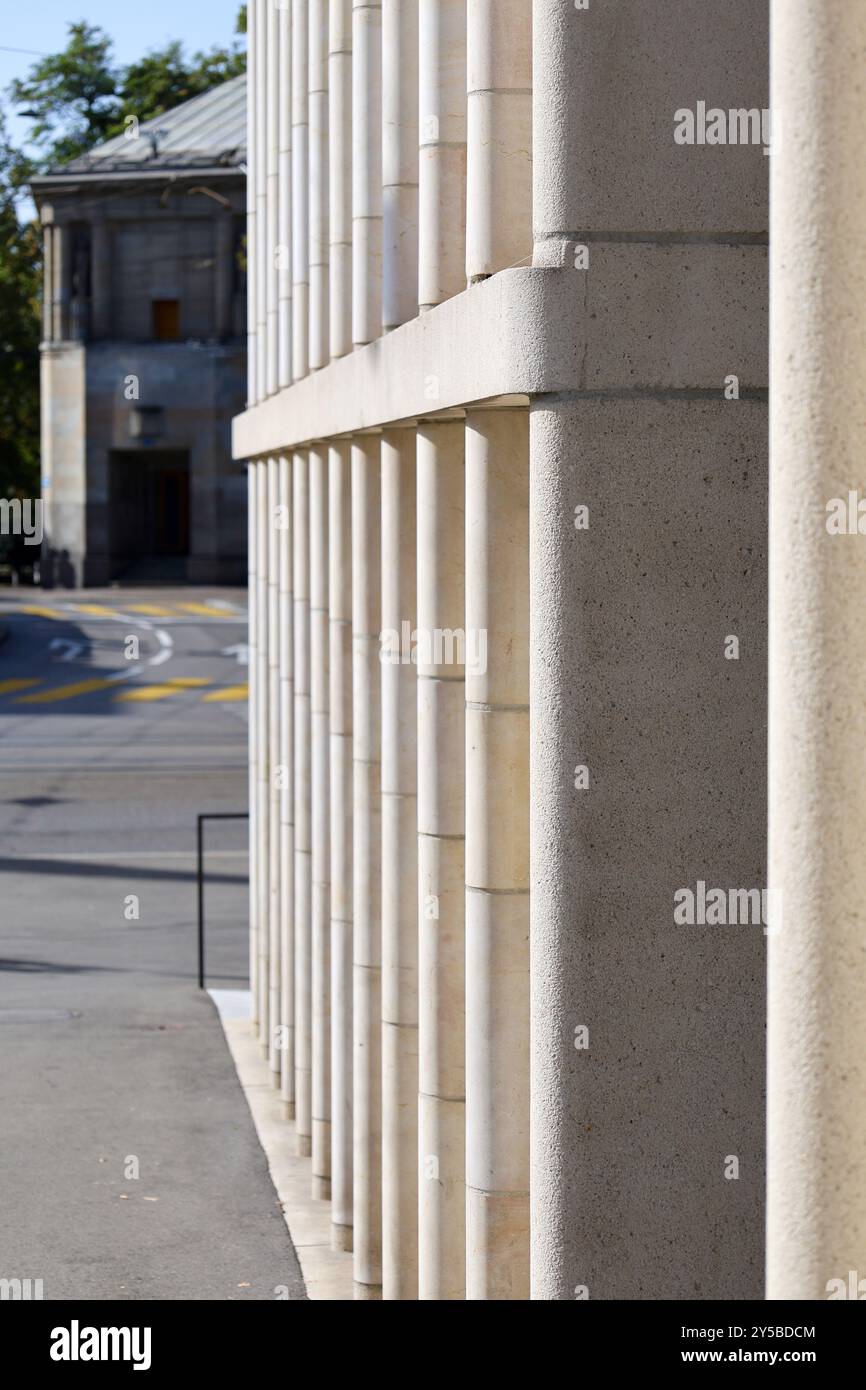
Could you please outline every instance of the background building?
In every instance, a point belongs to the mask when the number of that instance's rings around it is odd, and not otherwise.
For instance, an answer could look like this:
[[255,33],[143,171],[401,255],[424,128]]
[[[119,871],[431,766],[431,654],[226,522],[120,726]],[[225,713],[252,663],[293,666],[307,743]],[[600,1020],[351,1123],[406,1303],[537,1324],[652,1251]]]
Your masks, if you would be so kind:
[[48,585],[100,585],[112,580],[184,580],[211,583],[239,580],[245,571],[245,491],[242,473],[230,459],[230,420],[244,400],[245,266],[243,251],[245,190],[246,82],[241,76],[32,181],[44,231],[45,286],[41,381],[43,492],[46,507],[42,581]]
[[[574,0],[292,0],[250,0],[249,405],[234,425],[235,457],[251,461],[251,968],[255,1025],[316,1197],[331,1197],[334,1247],[353,1250],[356,1296],[395,1299],[690,1299],[824,1298],[830,1281],[866,1267],[864,768],[862,724],[864,566],[855,541],[827,537],[825,501],[865,485],[863,424],[864,184],[863,12],[843,0],[780,0],[773,8],[773,98],[783,138],[769,142],[770,4]],[[768,494],[768,190],[773,180],[773,492]],[[783,925],[765,915],[769,714],[770,884],[783,903]],[[381,660],[380,634],[407,632],[418,661]],[[725,911],[677,916],[677,905],[712,892]],[[468,660],[481,632],[487,659]]]

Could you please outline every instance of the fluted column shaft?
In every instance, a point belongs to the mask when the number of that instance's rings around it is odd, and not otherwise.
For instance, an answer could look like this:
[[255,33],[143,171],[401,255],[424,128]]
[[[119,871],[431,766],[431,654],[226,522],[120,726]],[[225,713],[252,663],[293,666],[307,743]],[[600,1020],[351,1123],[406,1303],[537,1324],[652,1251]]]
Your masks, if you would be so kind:
[[309,459],[306,451],[297,451],[293,458],[293,571],[294,617],[294,774],[295,845],[294,922],[295,1076],[295,1111],[297,1152],[302,1155],[311,1155],[312,1115],[312,976],[311,748],[310,585],[310,524]]
[[268,524],[267,539],[268,706],[269,782],[268,803],[269,907],[268,911],[269,935],[268,962],[270,1026],[268,1044],[269,1067],[274,1085],[279,1088],[281,1060],[279,1045],[281,986],[280,939],[281,920],[280,905],[280,833],[281,790],[279,705],[279,598],[278,515],[279,493],[278,460],[272,456],[267,463]]
[[293,270],[292,317],[292,378],[296,381],[306,376],[309,369],[309,301],[310,297],[309,236],[308,11],[308,0],[292,0],[291,100],[292,104],[292,260]]
[[467,50],[467,156],[466,275],[470,282],[532,257],[532,6],[524,0],[467,0],[468,35]]
[[418,252],[418,81],[419,41],[417,0],[382,0],[382,158],[383,204],[383,326],[386,332],[415,317],[417,309]]
[[279,691],[280,841],[279,865],[280,879],[280,1014],[281,1036],[280,1063],[280,1091],[286,1118],[294,1117],[294,809],[294,759],[293,736],[294,714],[294,649],[292,510],[292,463],[290,457],[282,455],[278,464],[279,522],[278,531],[279,613]]
[[462,291],[465,287],[466,169],[466,0],[420,0],[419,87],[419,307],[427,309]]
[[249,972],[251,1003],[251,1020],[254,1026],[258,1024],[258,930],[258,737],[257,726],[258,704],[258,659],[257,655],[258,601],[258,495],[257,464],[251,461],[247,467],[248,497],[248,729],[249,775],[248,787],[249,901],[250,930],[249,947]]
[[257,400],[263,399],[267,393],[267,326],[268,232],[266,186],[267,178],[267,21],[268,0],[257,0],[255,17],[256,31],[256,42],[254,46],[255,80],[252,96],[255,103],[256,139],[253,147],[250,172],[255,180],[256,200],[255,232],[256,236],[255,285],[248,292],[254,292],[256,305],[256,370]]
[[322,368],[330,360],[329,285],[329,94],[328,90],[329,16],[328,0],[309,0],[309,133],[310,247],[310,368]]
[[258,461],[256,465],[257,483],[257,549],[256,553],[257,627],[256,722],[258,748],[257,841],[258,1001],[259,1040],[267,1056],[270,1042],[270,983],[269,962],[270,940],[270,795],[269,686],[268,651],[269,623],[268,566],[268,542],[270,523],[268,504],[267,461]]
[[529,1296],[529,567],[528,540],[529,470],[528,412],[524,410],[485,410],[466,413],[466,1011],[467,1299],[527,1300]]
[[353,979],[354,1274],[357,1298],[381,1298],[381,743],[379,634],[381,617],[380,502],[380,439],[376,433],[355,438],[352,444],[353,752],[353,911],[354,934]]
[[312,957],[311,962],[312,1016],[312,1196],[328,1199],[331,1191],[331,1070],[330,983],[330,761],[329,738],[329,646],[328,449],[322,444],[310,449],[310,632],[312,772],[311,795]]
[[[258,146],[257,121],[258,107],[256,93],[258,31],[258,7],[261,0],[248,0],[247,23],[247,70],[246,89],[247,157],[246,195],[247,333],[247,405],[254,405],[258,399],[257,356],[257,201],[255,152]],[[251,875],[253,870],[253,863],[251,859]],[[252,698],[252,679],[250,689]]]
[[348,441],[336,441],[329,450],[329,494],[330,729],[331,971],[332,1244],[336,1250],[352,1249],[353,1157],[352,1110],[352,999],[353,995],[352,862],[353,744],[352,733],[352,608],[351,449]]
[[352,342],[352,0],[330,0],[329,13],[329,191],[330,355],[335,359],[351,351]]
[[278,78],[280,64],[278,10],[273,0],[267,3],[266,48],[266,176],[265,199],[267,225],[266,238],[267,271],[266,288],[266,317],[267,335],[266,390],[269,395],[276,391],[278,383],[278,283],[277,258],[279,205],[278,200],[279,124],[278,112],[279,94]]
[[414,427],[385,430],[382,439],[382,950],[383,1087],[382,1102],[383,1299],[412,1300],[418,1297],[418,1037],[417,674],[411,658],[411,635],[416,627],[416,439]]
[[417,453],[418,758],[419,988],[419,1297],[426,1300],[463,1299],[465,1290],[464,834],[465,682],[456,644],[444,638],[464,628],[464,424],[460,419],[419,424]]
[[353,335],[353,343],[357,346],[371,342],[381,334],[382,322],[382,142],[381,135],[382,101],[381,0],[353,0]]
[[283,388],[291,384],[292,374],[292,100],[291,86],[292,66],[292,21],[290,4],[286,0],[278,12],[279,50],[278,91],[278,229],[277,234],[278,334],[277,367],[278,387]]

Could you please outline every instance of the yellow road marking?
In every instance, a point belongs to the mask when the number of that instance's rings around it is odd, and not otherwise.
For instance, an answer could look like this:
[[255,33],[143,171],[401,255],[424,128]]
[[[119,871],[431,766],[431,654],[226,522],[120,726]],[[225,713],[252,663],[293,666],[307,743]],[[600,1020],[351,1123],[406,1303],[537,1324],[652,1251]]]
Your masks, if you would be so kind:
[[185,602],[187,603],[179,603],[178,607],[182,609],[198,615],[214,616],[226,619],[231,618],[238,619],[240,615],[234,614],[223,609],[211,606],[206,604]]
[[10,678],[0,682],[0,695],[11,693],[40,684],[40,680],[36,678]]
[[107,679],[90,679],[51,689],[38,693],[20,697],[16,703],[49,703],[56,702],[106,688],[115,683]]
[[116,611],[108,607],[102,605],[85,603],[76,603],[71,605],[75,611],[94,616],[106,617],[117,617]]
[[149,616],[168,617],[172,616],[172,610],[164,607],[148,604],[134,604],[127,606],[129,611],[143,614]]
[[21,605],[17,611],[30,615],[44,617],[54,619],[62,619],[64,615],[55,609],[33,605]]
[[212,691],[203,696],[203,702],[245,702],[248,698],[248,684],[243,684],[223,688]]
[[188,689],[200,687],[210,683],[209,678],[179,677],[156,684],[131,687],[118,694],[117,699],[124,701],[154,701],[178,694]]

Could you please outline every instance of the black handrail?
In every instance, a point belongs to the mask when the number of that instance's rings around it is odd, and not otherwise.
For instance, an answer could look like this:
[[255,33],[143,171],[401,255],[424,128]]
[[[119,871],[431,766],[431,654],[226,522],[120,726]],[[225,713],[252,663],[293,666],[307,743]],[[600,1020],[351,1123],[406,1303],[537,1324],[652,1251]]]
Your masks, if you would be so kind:
[[206,820],[216,820],[249,819],[249,812],[241,813],[198,813],[197,818],[197,884],[198,906],[198,985],[201,990],[205,989],[204,956],[205,939],[204,916],[204,846],[203,825]]

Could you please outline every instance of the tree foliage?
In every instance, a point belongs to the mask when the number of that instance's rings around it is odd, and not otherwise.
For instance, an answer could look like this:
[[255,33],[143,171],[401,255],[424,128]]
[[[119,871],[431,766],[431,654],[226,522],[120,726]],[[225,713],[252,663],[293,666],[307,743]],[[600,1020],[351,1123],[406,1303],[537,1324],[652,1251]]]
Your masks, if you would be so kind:
[[0,497],[16,492],[23,496],[37,497],[39,490],[39,369],[41,244],[36,226],[20,222],[18,208],[19,193],[29,174],[28,163],[9,143],[5,122],[0,111]]

